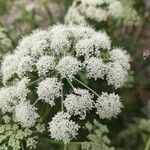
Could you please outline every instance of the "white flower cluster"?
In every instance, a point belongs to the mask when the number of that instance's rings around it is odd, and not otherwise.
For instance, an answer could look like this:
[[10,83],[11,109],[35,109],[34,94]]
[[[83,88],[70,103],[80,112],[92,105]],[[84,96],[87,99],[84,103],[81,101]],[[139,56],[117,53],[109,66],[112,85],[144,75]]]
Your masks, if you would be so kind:
[[89,92],[88,90],[82,89],[76,89],[75,87],[74,92],[75,93],[72,93],[66,96],[66,100],[65,98],[64,104],[68,113],[71,115],[75,115],[73,116],[79,115],[81,120],[84,119],[85,119],[86,115],[86,113],[92,109],[93,107],[93,103],[94,103],[92,99],[93,99],[93,97]]
[[18,60],[17,56],[12,54],[8,54],[7,56],[6,54],[6,58],[5,56],[3,63],[2,61],[2,65],[1,70],[3,76],[4,74],[3,78],[3,81],[4,83],[8,80],[17,72]]
[[[111,41],[107,34],[101,31],[97,32],[89,27],[87,27],[76,25],[56,25],[46,30],[38,30],[20,40],[19,44],[13,54],[8,54],[2,63],[1,73],[2,71],[4,87],[0,91],[0,108],[4,114],[7,112],[12,113],[16,121],[22,125],[22,127],[30,127],[34,126],[38,117],[36,110],[35,104],[40,100],[50,105],[59,110],[58,106],[54,106],[57,98],[57,104],[61,104],[61,108],[62,112],[57,113],[49,124],[49,131],[52,138],[63,141],[66,143],[76,137],[79,126],[69,118],[76,116],[83,121],[89,113],[97,108],[97,114],[99,114],[100,118],[108,118],[115,117],[121,110],[122,105],[121,105],[119,96],[112,94],[108,95],[107,93],[100,96],[86,85],[79,80],[81,76],[87,79],[92,78],[96,80],[99,79],[107,80],[108,84],[112,85],[116,88],[120,88],[124,83],[130,68],[130,57],[126,52],[120,48],[116,48],[112,50]],[[65,82],[67,82],[73,90],[70,94]],[[79,87],[73,85],[74,82],[78,82]],[[82,84],[87,89],[79,88]],[[95,103],[95,96],[99,97]],[[31,100],[33,102],[35,100],[34,105],[32,105]]]
[[[74,0],[73,4],[72,5],[69,9],[67,14],[65,18],[65,22],[68,23],[79,24],[84,25],[88,25],[91,20],[94,21],[99,22],[97,23],[105,22],[111,19],[112,20],[128,20],[128,22],[126,21],[124,21],[124,23],[133,22],[137,20],[132,18],[129,16],[133,16],[131,12],[131,11],[134,12],[134,15],[138,20],[137,13],[132,6],[128,5],[127,6],[129,7],[125,7],[123,2],[122,2],[118,0]],[[130,10],[130,13],[129,11],[127,15],[127,10]]]
[[123,86],[123,85],[127,79],[128,72],[125,70],[123,68],[119,63],[115,62],[107,64],[106,69],[106,78],[108,82],[109,85],[114,85],[114,86],[116,89]]
[[76,132],[78,131],[80,126],[76,124],[76,123],[71,120],[70,119],[70,115],[66,113],[60,112],[58,112],[52,119],[52,120],[49,124],[49,132],[51,133],[51,137],[57,140],[64,141],[62,142],[66,143],[70,142],[71,139],[75,138],[78,133]]
[[56,68],[61,74],[62,77],[69,77],[67,78],[71,79],[73,78],[75,74],[77,74],[80,69],[80,62],[75,58],[71,56],[67,56],[63,58],[62,58],[59,62]]
[[18,82],[14,85],[9,87],[2,88],[0,91],[0,109],[1,109],[3,113],[8,113],[6,112],[12,113],[15,117],[15,121],[20,122],[20,124],[24,127],[30,127],[34,125],[38,116],[36,112],[35,113],[35,109],[32,105],[31,106],[27,100],[27,96],[30,91],[29,90],[27,87],[27,83],[28,84],[30,80],[26,78],[24,78]]
[[118,0],[75,0],[72,5],[69,9],[67,14],[65,18],[65,22],[68,23],[72,23],[86,25],[88,24],[88,19],[91,20],[93,20],[99,22],[106,21],[110,18],[118,18],[122,16],[123,11],[123,7],[120,1]]
[[126,51],[123,50],[119,48],[115,48],[117,49],[113,49],[110,53],[110,59],[113,61],[115,61],[119,63],[125,70],[129,70],[130,68],[129,59],[130,61],[130,55],[127,54]]
[[37,67],[38,73],[41,77],[42,75],[46,76],[46,73],[50,72],[49,71],[49,70],[53,70],[55,66],[54,57],[50,56],[42,56],[39,60],[36,65]]
[[22,79],[22,80],[18,82],[14,85],[9,87],[4,87],[0,89],[0,109],[1,109],[3,113],[9,112],[13,112],[15,105],[18,104],[19,101],[25,101],[28,93],[29,91],[26,85],[29,83],[29,79],[25,78]]
[[90,38],[86,38],[79,41],[76,45],[75,50],[77,54],[77,56],[86,56],[84,57],[88,58],[94,55],[95,56],[99,56],[100,54],[100,50],[103,49],[109,49],[111,48],[111,44],[110,39],[108,36],[105,32],[100,32],[99,30],[99,32],[92,35],[91,36]]
[[24,76],[26,72],[32,72],[33,70],[33,63],[34,65],[32,58],[33,57],[27,56],[25,57],[23,57],[19,62],[17,70],[17,73],[19,77],[23,77]]
[[56,80],[58,79],[54,78],[46,78],[45,80],[40,82],[38,87],[37,88],[37,92],[39,99],[40,99],[46,102],[47,103],[48,103],[53,106],[55,103],[54,104],[54,99],[58,98],[59,96],[60,98],[61,92],[60,93],[61,87],[61,83]]
[[98,78],[103,78],[105,74],[105,65],[102,60],[103,59],[94,58],[96,57],[91,57],[91,58],[86,60],[85,62],[86,68],[87,77],[90,78],[94,78],[96,80]]
[[33,106],[27,101],[26,102],[22,102],[17,105],[16,104],[15,113],[15,119],[17,122],[21,122],[19,123],[24,127],[30,127],[34,126],[37,118],[38,118],[38,114],[36,112],[36,108]]
[[[72,80],[75,75],[81,70],[81,71],[85,69],[87,74],[87,78],[93,78],[95,79],[102,78],[107,75],[106,79],[108,80],[108,83],[113,85],[117,88],[121,87],[123,84],[127,75],[127,71],[130,68],[129,59],[130,58],[126,52],[119,48],[113,49],[111,52],[111,42],[109,38],[106,33],[102,32],[97,32],[88,27],[84,27],[72,25],[68,26],[62,25],[57,25],[45,31],[39,30],[21,40],[14,54],[6,56],[2,65],[3,82],[6,83],[10,79],[15,76],[21,77],[26,76],[30,73],[38,71],[38,76],[44,75],[45,76],[50,72],[59,72],[64,79],[66,77]],[[106,64],[103,61],[103,55],[102,57],[103,50],[107,50],[108,55],[110,55],[110,62]],[[72,49],[69,51],[70,45],[72,45]],[[84,59],[81,58],[84,57]]]
[[95,106],[97,110],[96,114],[97,113],[100,117],[100,118],[105,119],[103,118],[109,119],[113,117],[115,117],[121,112],[121,108],[123,107],[120,101],[120,97],[119,96],[114,94],[115,93],[110,94],[106,93],[102,93],[102,95],[98,98],[96,103]]
[[119,48],[115,48],[117,49],[114,49],[109,53],[111,62],[106,65],[106,78],[108,82],[108,84],[114,85],[114,86],[116,89],[122,87],[125,82],[127,80],[128,72],[129,68],[130,70],[130,65],[129,60],[130,62],[130,56],[126,53],[127,52]]

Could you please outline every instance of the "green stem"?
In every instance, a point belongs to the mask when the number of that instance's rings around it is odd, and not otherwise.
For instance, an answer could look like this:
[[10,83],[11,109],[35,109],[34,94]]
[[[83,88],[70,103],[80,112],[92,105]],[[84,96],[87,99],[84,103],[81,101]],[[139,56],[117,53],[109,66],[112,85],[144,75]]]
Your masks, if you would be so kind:
[[149,150],[150,148],[150,137],[146,145],[144,150]]
[[66,78],[72,89],[74,90],[74,87],[70,80],[67,78]]
[[22,150],[25,150],[23,144],[21,142],[21,146]]
[[67,144],[64,144],[64,150],[67,150]]
[[3,143],[0,143],[0,145],[4,145],[4,144],[8,143],[8,140]]
[[[64,142],[54,140],[45,138],[42,138],[48,141],[46,142],[49,142],[53,144],[59,144],[64,145]],[[66,145],[75,144],[81,145],[83,142],[87,142],[89,141],[84,141],[80,142],[76,141],[72,141]]]
[[75,78],[73,79],[78,82],[80,84],[86,88],[98,97],[100,97],[98,93],[97,93],[92,89],[79,80]]
[[[63,85],[62,85],[61,90],[61,111],[63,112],[64,111],[63,102]],[[61,78],[61,83],[62,83],[62,79]]]
[[39,100],[38,98],[33,104],[33,107]]
[[37,82],[40,81],[41,78],[38,79],[28,84],[27,87],[32,85]]

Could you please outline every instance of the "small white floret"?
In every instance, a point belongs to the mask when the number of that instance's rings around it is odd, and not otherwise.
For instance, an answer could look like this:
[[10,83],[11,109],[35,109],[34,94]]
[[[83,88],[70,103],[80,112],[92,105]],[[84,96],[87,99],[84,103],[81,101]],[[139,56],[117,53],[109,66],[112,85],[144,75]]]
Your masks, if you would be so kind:
[[68,77],[70,79],[72,79],[74,76],[75,75],[79,72],[81,64],[80,63],[77,59],[71,56],[67,56],[61,59],[56,67],[56,68],[60,73],[63,78]]
[[61,93],[61,88],[62,84],[59,82],[58,82],[56,78],[46,78],[46,79],[40,82],[38,87],[37,88],[37,92],[39,99],[43,100],[44,102],[48,103],[52,106],[56,104],[55,103],[54,100],[59,97],[60,97]]
[[70,115],[66,114],[68,113],[59,112],[53,117],[51,122],[49,122],[49,129],[48,129],[50,133],[52,139],[53,137],[56,140],[63,141],[65,144],[68,143],[78,135],[78,131],[80,126],[74,122],[75,121],[70,120]]
[[93,95],[90,94],[88,90],[82,89],[78,89],[80,88],[76,89],[75,87],[74,91],[75,92],[68,95],[67,96],[64,102],[64,104],[68,113],[75,116],[78,115],[76,116],[80,116],[80,119],[85,119],[86,115],[93,107]]
[[105,119],[109,119],[113,117],[115,117],[121,112],[121,108],[123,107],[122,103],[120,102],[120,98],[119,96],[114,94],[115,93],[110,94],[106,93],[102,93],[102,94],[97,100],[95,106],[97,110],[97,112],[96,112],[99,116],[100,118]]
[[36,111],[36,108],[30,104],[30,103],[26,101],[27,102],[22,102],[17,105],[15,109],[15,121],[19,122],[23,127],[29,127],[29,128],[35,125],[36,120],[38,117],[38,115]]

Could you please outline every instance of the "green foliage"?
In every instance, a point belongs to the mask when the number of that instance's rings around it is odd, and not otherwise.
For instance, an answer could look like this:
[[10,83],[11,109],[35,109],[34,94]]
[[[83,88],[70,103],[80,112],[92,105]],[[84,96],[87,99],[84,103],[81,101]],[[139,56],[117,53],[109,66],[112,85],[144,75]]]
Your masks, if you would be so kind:
[[13,0],[0,0],[0,15],[2,15],[6,13],[6,11],[8,11],[11,7]]
[[118,143],[118,147],[121,147],[121,150],[131,150],[135,149],[137,150],[141,150],[142,142],[140,135],[139,129],[138,127],[138,123],[136,122],[134,123],[130,123],[128,124],[126,129],[122,130],[119,134],[117,138]]
[[146,120],[147,119],[141,119],[140,122],[139,127],[142,131],[147,133],[150,134],[150,119]]
[[145,143],[146,147],[145,145],[145,150],[146,150],[150,149],[150,119],[145,120],[147,119],[141,119],[139,125],[140,132],[144,143]]
[[4,27],[0,26],[0,60],[1,60],[3,56],[7,51],[8,53],[8,49],[9,51],[11,46],[12,48],[12,42],[8,35],[8,32]]
[[82,145],[82,150],[114,150],[114,148],[112,147],[107,146],[110,144],[110,141],[107,135],[106,135],[108,132],[108,130],[106,126],[99,123],[98,121],[94,120],[94,124],[92,126],[92,124],[88,122],[88,124],[87,122],[85,126],[88,130],[89,134],[87,137],[89,141],[90,142],[83,142]]
[[140,22],[140,17],[135,9],[131,9],[134,7],[134,1],[132,0],[122,0],[122,1],[124,8],[123,15],[124,13],[123,17],[122,15],[123,23],[125,25],[133,26],[131,25],[138,25]]
[[22,128],[16,123],[14,123],[10,117],[6,115],[6,116],[3,117],[1,121],[0,132],[0,146],[1,150],[10,150],[8,149],[17,150],[24,149],[25,145],[24,147],[25,144],[28,149],[35,149],[36,147],[37,142],[38,138],[37,133],[42,133],[44,130],[44,126],[40,124],[39,124],[33,129],[26,128]]

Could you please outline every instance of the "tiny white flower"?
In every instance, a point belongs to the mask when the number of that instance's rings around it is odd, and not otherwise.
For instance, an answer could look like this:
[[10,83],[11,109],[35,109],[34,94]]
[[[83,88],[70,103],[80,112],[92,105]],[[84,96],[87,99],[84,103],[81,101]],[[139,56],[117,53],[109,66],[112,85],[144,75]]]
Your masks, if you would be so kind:
[[98,31],[100,32],[95,32],[97,33],[93,34],[92,38],[95,46],[96,51],[103,49],[108,49],[108,51],[111,47],[111,41],[109,36],[104,32]]
[[81,64],[80,63],[77,59],[71,56],[67,56],[61,59],[56,67],[56,68],[60,73],[63,78],[68,77],[70,79],[72,79],[74,76],[75,75],[79,72]]
[[108,63],[106,66],[106,79],[109,85],[114,85],[114,86],[116,89],[122,87],[127,79],[128,73],[124,68],[123,70],[123,68],[116,60],[116,62]]
[[28,36],[27,36],[23,38],[19,41],[19,45],[17,47],[17,51],[21,51],[20,55],[25,56],[29,55],[33,58],[37,58],[43,54],[45,49],[49,47],[50,38],[49,36],[49,32],[46,30],[35,30],[37,31],[33,31],[33,33]]
[[100,118],[105,119],[109,119],[113,117],[116,117],[121,111],[121,109],[123,106],[120,101],[120,97],[119,96],[114,94],[115,93],[110,94],[106,93],[102,93],[102,94],[97,100],[95,106],[97,110],[97,112],[96,112],[99,116]]
[[102,60],[103,59],[92,57],[88,59],[85,61],[85,62],[87,77],[90,78],[94,78],[96,80],[98,78],[102,78],[103,79],[104,74],[105,76],[105,65]]
[[36,112],[36,108],[30,104],[30,103],[26,101],[27,102],[22,102],[17,105],[15,109],[15,120],[20,123],[23,127],[29,127],[29,128],[35,125],[36,119],[38,118],[38,114]]
[[63,35],[57,36],[55,35],[53,38],[53,39],[50,46],[53,51],[57,54],[64,53],[69,50],[71,44],[70,43],[68,39]]
[[12,86],[8,87],[4,87],[0,89],[0,108],[2,111],[2,113],[11,112],[14,110],[15,105],[16,105],[21,101],[25,101],[28,93],[29,93],[29,91],[27,87],[28,82],[29,84],[29,79],[25,78],[23,78],[23,79],[19,81]]
[[48,129],[50,133],[52,139],[53,137],[55,140],[59,140],[64,142],[65,144],[68,143],[78,135],[77,131],[78,131],[80,126],[76,124],[76,123],[71,120],[70,119],[70,115],[66,114],[68,113],[59,112],[53,117],[51,122],[49,122],[49,127]]
[[12,95],[11,90],[13,89],[9,88],[1,88],[0,91],[0,108],[2,112],[2,113],[11,112],[12,112],[13,108],[11,106],[13,99],[12,100]]
[[4,84],[17,72],[18,62],[18,56],[14,54],[8,54],[5,58],[3,62],[2,63],[1,71],[3,76],[3,82]]
[[77,54],[77,56],[86,56],[84,57],[88,58],[92,56],[100,56],[101,49],[110,49],[111,45],[111,43],[110,39],[105,32],[100,32],[99,30],[99,32],[92,35],[91,36],[90,38],[84,39],[79,41],[76,45],[75,50]]
[[45,74],[48,73],[48,71],[54,69],[55,66],[54,57],[50,56],[44,56],[46,55],[42,56],[36,64],[36,65],[38,72],[39,76],[43,75],[47,75]]
[[28,56],[24,57],[20,60],[20,61],[18,65],[17,72],[18,76],[20,77],[24,76],[27,72],[32,72],[33,71],[33,67],[34,63],[32,59],[32,57]]
[[44,102],[48,103],[52,106],[55,105],[54,99],[58,98],[59,96],[60,98],[61,92],[60,93],[62,84],[59,82],[58,82],[56,78],[46,78],[46,79],[40,82],[37,88],[37,92],[39,99],[43,100]]
[[30,81],[31,80],[26,77],[23,78],[19,81],[13,86],[13,92],[12,92],[14,99],[16,98],[22,101],[26,100],[27,96],[30,91],[27,86],[29,83]]
[[68,31],[65,25],[57,25],[53,27],[50,32],[51,32],[52,36],[52,38],[51,36],[52,40],[50,44],[50,47],[54,53],[55,54],[63,54],[69,50],[71,45],[71,43],[69,39],[69,29]]
[[75,87],[74,91],[75,92],[68,95],[67,96],[64,102],[64,104],[68,113],[71,115],[77,116],[76,115],[80,116],[81,121],[83,119],[85,119],[87,112],[89,112],[93,107],[93,95],[90,94],[88,90],[82,89],[78,89],[80,88],[76,89]]
[[119,48],[116,48],[111,51],[110,52],[110,59],[113,61],[115,61],[122,65],[123,68],[127,70],[131,69],[130,68],[130,56],[131,55],[127,54],[127,52]]

